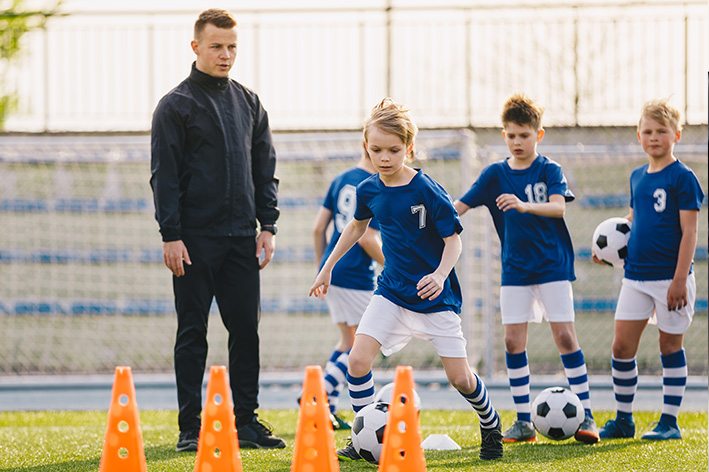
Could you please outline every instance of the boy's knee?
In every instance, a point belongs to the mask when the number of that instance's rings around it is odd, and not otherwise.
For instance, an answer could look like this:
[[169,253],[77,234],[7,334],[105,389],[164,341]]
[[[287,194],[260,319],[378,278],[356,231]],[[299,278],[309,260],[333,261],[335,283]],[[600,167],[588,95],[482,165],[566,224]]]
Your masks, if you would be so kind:
[[614,339],[612,346],[612,354],[614,358],[619,359],[630,359],[634,357],[636,353],[631,346],[621,340]]
[[472,393],[476,389],[477,385],[476,381],[473,375],[461,374],[449,379],[452,386],[457,390],[463,393],[468,394]]
[[659,350],[662,355],[667,355],[672,354],[679,351],[683,348],[683,344],[681,339],[679,340],[673,337],[663,337],[662,334],[659,338]]
[[365,375],[371,370],[371,366],[363,357],[358,355],[355,351],[351,351],[348,360],[348,371],[351,376],[356,377],[360,377]]
[[563,323],[552,323],[552,331],[555,342],[560,353],[565,354],[575,352],[580,348],[578,343],[574,323]]
[[512,354],[517,354],[523,352],[526,348],[525,339],[521,339],[516,336],[511,336],[505,335],[505,348],[507,353]]
[[569,353],[578,350],[578,344],[575,337],[572,333],[564,332],[558,337],[557,342],[557,346],[561,352]]

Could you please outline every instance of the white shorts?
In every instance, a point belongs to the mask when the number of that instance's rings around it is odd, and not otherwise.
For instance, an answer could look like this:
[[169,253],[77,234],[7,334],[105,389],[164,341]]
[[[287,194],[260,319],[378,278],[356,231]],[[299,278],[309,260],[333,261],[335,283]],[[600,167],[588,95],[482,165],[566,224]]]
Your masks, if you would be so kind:
[[415,312],[399,306],[380,295],[374,295],[371,300],[363,316],[356,334],[365,334],[377,340],[381,345],[381,351],[385,356],[389,356],[399,351],[414,337],[431,342],[440,357],[461,358],[467,358],[466,343],[462,330],[460,317],[452,311],[446,311],[431,313],[423,313]]
[[350,326],[357,326],[362,318],[363,314],[373,295],[373,291],[369,290],[364,290],[350,289],[331,285],[325,298],[331,318],[336,323],[344,323]]
[[540,323],[543,317],[551,322],[574,322],[575,317],[572,286],[570,281],[555,281],[542,284],[521,286],[502,286],[500,290],[500,309],[503,324],[516,324],[532,322]]
[[688,302],[686,306],[678,310],[669,311],[667,305],[667,293],[672,280],[640,281],[623,278],[615,315],[615,320],[649,320],[649,324],[656,324],[661,331],[670,334],[685,334],[693,319],[696,290],[696,286],[694,272],[688,276],[686,285]]

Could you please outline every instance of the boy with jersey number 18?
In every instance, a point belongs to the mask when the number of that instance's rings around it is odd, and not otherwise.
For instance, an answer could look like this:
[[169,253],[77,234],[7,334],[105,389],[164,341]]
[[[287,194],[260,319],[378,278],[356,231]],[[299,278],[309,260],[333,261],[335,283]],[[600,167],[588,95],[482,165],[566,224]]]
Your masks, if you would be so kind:
[[502,111],[503,136],[512,156],[486,167],[467,193],[453,204],[461,216],[471,208],[483,205],[488,208],[501,243],[502,276],[500,294],[500,307],[505,336],[505,353],[510,387],[518,418],[503,435],[503,440],[510,443],[536,440],[536,433],[531,421],[530,386],[530,372],[527,354],[527,332],[529,321],[540,322],[543,316],[548,320],[571,389],[580,399],[585,411],[585,419],[575,435],[575,440],[588,444],[598,443],[599,437],[591,409],[587,371],[583,353],[577,340],[571,281],[575,280],[573,247],[564,219],[566,202],[574,199],[560,165],[554,161],[537,153],[537,145],[545,135],[542,126],[543,108],[525,95],[517,94],[507,100]]

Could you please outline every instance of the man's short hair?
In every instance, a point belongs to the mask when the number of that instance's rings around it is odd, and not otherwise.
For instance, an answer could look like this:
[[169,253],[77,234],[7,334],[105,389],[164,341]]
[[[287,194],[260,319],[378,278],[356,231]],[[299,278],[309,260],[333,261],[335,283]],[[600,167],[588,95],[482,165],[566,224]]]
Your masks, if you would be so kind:
[[523,94],[514,94],[505,102],[501,116],[501,120],[504,126],[508,123],[514,123],[521,126],[529,125],[536,130],[540,130],[542,126],[542,118],[544,111],[543,107],[530,98]]
[[206,25],[211,24],[219,28],[233,28],[237,26],[237,23],[234,17],[226,10],[213,8],[203,11],[199,16],[194,25],[194,39],[198,40]]

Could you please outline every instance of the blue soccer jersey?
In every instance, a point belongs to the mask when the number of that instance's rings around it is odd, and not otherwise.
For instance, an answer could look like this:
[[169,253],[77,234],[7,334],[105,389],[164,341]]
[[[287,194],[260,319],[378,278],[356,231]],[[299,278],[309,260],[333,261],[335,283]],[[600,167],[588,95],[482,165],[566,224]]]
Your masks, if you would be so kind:
[[648,163],[632,171],[630,179],[630,206],[633,210],[633,217],[631,235],[628,244],[628,253],[624,263],[625,277],[632,280],[666,280],[674,277],[682,235],[679,210],[699,210],[704,197],[704,193],[696,176],[691,169],[678,160],[658,172],[648,173]]
[[564,196],[567,202],[576,198],[568,188],[566,179],[559,164],[549,158],[539,155],[529,168],[520,170],[512,169],[506,160],[496,162],[486,167],[471,188],[460,200],[469,207],[486,206],[491,214],[502,248],[501,260],[502,264],[501,285],[531,285],[566,280],[575,281],[573,246],[564,219],[539,216],[529,213],[521,213],[513,209],[503,212],[496,206],[496,197],[506,193],[516,195],[522,202],[547,203],[550,195],[558,194]]
[[[320,262],[320,269],[333,250],[345,227],[354,216],[356,205],[356,186],[361,182],[372,175],[363,169],[357,167],[353,167],[339,174],[332,182],[322,205],[333,213],[334,230]],[[362,290],[373,290],[375,278],[375,263],[359,244],[355,244],[337,263],[332,270],[331,284],[343,288]],[[379,229],[375,219],[371,219],[369,226],[376,230]]]
[[460,221],[449,194],[436,182],[420,170],[407,185],[391,187],[383,185],[377,173],[357,186],[357,206],[354,217],[359,220],[375,217],[379,223],[385,259],[385,265],[378,278],[376,292],[398,306],[417,312],[426,313],[449,311],[460,313],[462,301],[460,284],[453,268],[445,282],[442,293],[434,300],[422,299],[417,295],[417,284],[423,276],[433,273],[439,266],[445,244],[442,239],[463,231]]

